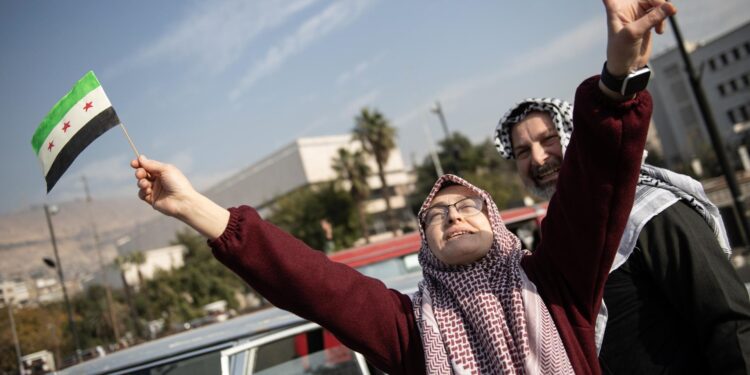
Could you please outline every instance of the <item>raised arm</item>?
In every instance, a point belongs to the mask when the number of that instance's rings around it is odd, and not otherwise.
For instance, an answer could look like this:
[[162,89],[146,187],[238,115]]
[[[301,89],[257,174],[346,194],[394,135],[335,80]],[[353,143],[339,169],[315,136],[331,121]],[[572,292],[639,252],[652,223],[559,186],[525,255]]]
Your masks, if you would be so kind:
[[[632,206],[652,108],[650,95],[644,91],[630,95],[623,95],[607,88],[597,76],[584,81],[576,92],[573,118],[575,129],[564,158],[555,193],[542,226],[542,240],[534,254],[522,260],[524,268],[543,296],[573,363],[589,363],[590,367],[576,369],[582,373],[599,373],[594,327],[608,273],[616,252]],[[608,26],[608,38],[606,72],[619,79],[628,73],[645,65],[650,55],[652,28],[661,33],[663,21],[677,10],[663,0],[640,1],[634,0],[604,0]]]
[[140,197],[159,211],[182,221],[207,237],[217,259],[236,273],[274,305],[317,323],[329,330],[347,346],[363,354],[373,364],[386,372],[396,374],[422,373],[424,366],[422,346],[409,297],[387,288],[381,281],[365,276],[345,265],[330,261],[324,253],[311,249],[301,241],[262,219],[253,208],[245,206],[227,210],[195,191],[185,176],[175,167],[142,157],[130,163],[136,170]]

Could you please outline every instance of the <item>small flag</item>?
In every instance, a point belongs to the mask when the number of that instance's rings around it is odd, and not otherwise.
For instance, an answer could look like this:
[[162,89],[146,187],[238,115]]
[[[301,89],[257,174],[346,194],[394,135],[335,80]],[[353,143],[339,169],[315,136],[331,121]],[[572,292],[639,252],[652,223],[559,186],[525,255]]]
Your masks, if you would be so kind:
[[103,133],[120,123],[119,119],[93,71],[89,71],[85,76],[78,81],[71,91],[58,101],[43,120],[32,137],[31,144],[41,163],[49,192],[79,154],[91,143]]

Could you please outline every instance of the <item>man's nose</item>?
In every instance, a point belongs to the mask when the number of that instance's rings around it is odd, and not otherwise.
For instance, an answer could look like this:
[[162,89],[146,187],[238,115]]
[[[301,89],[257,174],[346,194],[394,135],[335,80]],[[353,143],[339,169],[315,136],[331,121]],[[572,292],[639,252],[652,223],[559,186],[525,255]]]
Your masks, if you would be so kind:
[[543,147],[539,144],[533,144],[531,148],[531,160],[534,165],[540,166],[544,164],[547,158],[547,154]]

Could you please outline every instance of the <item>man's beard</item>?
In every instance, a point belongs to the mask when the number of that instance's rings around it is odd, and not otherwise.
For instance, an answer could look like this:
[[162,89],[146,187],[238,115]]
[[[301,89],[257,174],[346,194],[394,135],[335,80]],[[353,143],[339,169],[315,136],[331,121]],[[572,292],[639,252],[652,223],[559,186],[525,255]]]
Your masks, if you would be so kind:
[[525,179],[524,182],[528,190],[533,194],[542,199],[549,200],[555,192],[556,188],[557,179],[544,184],[538,183],[539,176],[543,175],[551,171],[559,170],[561,166],[561,161],[556,158],[549,158],[542,166],[536,167],[531,170],[531,179]]

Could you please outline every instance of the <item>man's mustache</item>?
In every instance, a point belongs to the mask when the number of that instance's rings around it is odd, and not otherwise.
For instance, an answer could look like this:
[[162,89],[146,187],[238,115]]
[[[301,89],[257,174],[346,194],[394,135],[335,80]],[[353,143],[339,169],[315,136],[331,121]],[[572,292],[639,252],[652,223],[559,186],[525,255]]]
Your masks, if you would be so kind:
[[545,162],[543,165],[533,168],[531,172],[533,178],[536,179],[540,176],[560,168],[561,163],[557,159],[553,159]]

